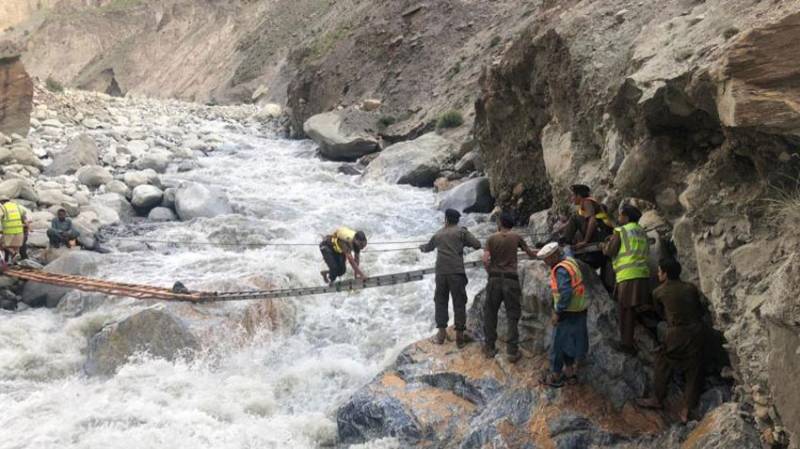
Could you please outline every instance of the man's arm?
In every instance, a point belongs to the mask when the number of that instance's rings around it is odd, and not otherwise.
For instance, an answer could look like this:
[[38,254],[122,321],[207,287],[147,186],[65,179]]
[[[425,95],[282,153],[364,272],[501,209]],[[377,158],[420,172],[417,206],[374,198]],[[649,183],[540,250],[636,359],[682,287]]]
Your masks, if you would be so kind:
[[567,309],[571,301],[573,291],[571,285],[571,279],[568,271],[564,267],[559,267],[556,271],[557,282],[560,298],[556,306],[556,314],[559,315]]
[[428,243],[421,245],[419,248],[423,253],[427,253],[432,251],[437,248],[436,247],[436,235],[434,234],[431,238]]
[[481,245],[480,241],[476,239],[467,228],[462,228],[463,232],[462,236],[463,236],[465,246],[471,247],[475,249],[480,249],[482,245]]
[[485,248],[483,254],[482,258],[483,264],[484,267],[487,272],[489,271],[490,257],[491,257],[490,252],[488,248]]
[[621,240],[619,234],[615,231],[614,234],[607,239],[603,246],[602,244],[603,254],[611,258],[616,257],[620,249],[621,244]]
[[520,237],[519,246],[519,248],[527,254],[529,258],[537,258],[536,254],[537,252],[533,249],[530,248],[524,238]]
[[355,277],[363,279],[367,277],[360,268],[359,264],[355,257],[354,257],[352,252],[345,253],[346,258],[350,264],[354,271]]

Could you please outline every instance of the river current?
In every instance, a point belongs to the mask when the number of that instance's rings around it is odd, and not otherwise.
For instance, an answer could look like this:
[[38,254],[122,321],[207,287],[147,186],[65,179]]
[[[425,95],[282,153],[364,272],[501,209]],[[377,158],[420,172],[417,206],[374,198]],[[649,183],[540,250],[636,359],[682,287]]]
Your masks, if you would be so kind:
[[[89,337],[103,325],[146,307],[162,307],[159,303],[93,296],[78,312],[68,307],[0,313],[0,449],[23,448],[311,448],[332,446],[336,438],[335,409],[393,360],[404,346],[433,334],[433,278],[419,282],[342,294],[286,299],[294,317],[288,331],[268,332],[245,338],[242,332],[218,333],[203,341],[204,350],[193,359],[171,362],[142,355],[129,361],[110,379],[87,377],[82,371]],[[233,128],[209,121],[226,142],[223,148],[200,160],[200,166],[190,172],[165,175],[165,182],[189,180],[223,188],[234,206],[235,214],[185,223],[142,223],[115,230],[115,234],[155,241],[249,243],[272,242],[302,242],[309,246],[273,247],[149,244],[108,238],[114,252],[101,256],[98,277],[167,287],[179,279],[190,288],[203,290],[279,288],[320,285],[323,265],[315,242],[341,224],[364,230],[372,242],[409,241],[414,243],[369,246],[361,258],[368,276],[432,266],[435,256],[414,250],[391,252],[377,250],[417,246],[440,227],[443,215],[435,208],[436,195],[430,190],[370,181],[338,173],[339,164],[318,160],[313,143],[272,138],[247,127]],[[221,319],[253,302],[192,306],[210,310]],[[470,298],[485,280],[478,271],[471,273]],[[386,440],[366,443],[363,448],[397,447],[397,442]],[[473,217],[466,217],[464,225],[474,226]],[[73,300],[87,294],[70,293]]]

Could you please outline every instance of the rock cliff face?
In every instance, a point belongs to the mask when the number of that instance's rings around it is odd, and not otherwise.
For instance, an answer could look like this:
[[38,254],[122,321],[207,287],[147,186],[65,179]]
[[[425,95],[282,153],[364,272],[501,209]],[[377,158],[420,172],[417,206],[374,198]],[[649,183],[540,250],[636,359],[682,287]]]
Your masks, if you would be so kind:
[[11,134],[15,133],[23,135],[27,134],[30,124],[30,117],[32,109],[33,91],[33,84],[20,59],[19,50],[9,42],[0,42],[0,133]]
[[796,381],[780,376],[797,358],[800,328],[791,310],[797,311],[796,295],[787,294],[796,284],[798,234],[787,211],[795,209],[800,161],[798,67],[789,61],[800,48],[800,3],[766,4],[744,1],[660,2],[657,9],[643,3],[612,1],[564,5],[546,1],[537,12],[538,23],[524,33],[481,78],[482,95],[478,102],[475,132],[496,194],[508,191],[518,182],[524,183],[526,213],[550,208],[552,214],[564,211],[567,185],[577,182],[590,184],[612,209],[631,198],[654,212],[649,226],[661,225],[677,246],[678,256],[709,300],[719,329],[724,332],[739,386],[739,398],[751,405],[768,441],[775,441],[783,426],[794,435],[791,445],[797,447],[800,434]]

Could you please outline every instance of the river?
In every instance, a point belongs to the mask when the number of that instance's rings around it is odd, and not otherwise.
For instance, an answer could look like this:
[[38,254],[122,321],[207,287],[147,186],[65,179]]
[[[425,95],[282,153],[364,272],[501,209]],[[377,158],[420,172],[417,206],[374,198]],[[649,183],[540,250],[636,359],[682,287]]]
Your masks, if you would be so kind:
[[[0,316],[0,449],[25,448],[310,448],[331,446],[336,440],[335,412],[338,405],[392,361],[405,345],[433,334],[433,279],[428,277],[422,282],[341,294],[289,299],[295,317],[289,331],[259,334],[253,337],[216,335],[204,341],[205,350],[194,359],[171,362],[142,356],[130,361],[110,379],[86,377],[82,372],[88,338],[104,323],[123,318],[141,308],[159,305],[120,298],[97,299],[80,311],[31,309]],[[236,214],[184,223],[136,224],[115,232],[149,240],[205,242],[319,242],[320,236],[343,224],[366,231],[370,241],[415,241],[408,244],[368,247],[362,260],[367,274],[383,274],[431,266],[435,256],[416,251],[384,252],[377,249],[415,247],[439,228],[443,216],[435,208],[435,195],[431,190],[368,181],[338,173],[339,164],[317,159],[312,142],[289,141],[264,135],[254,129],[225,127],[223,123],[208,122],[228,143],[221,149],[200,160],[200,166],[190,172],[167,174],[166,181],[190,180],[221,187],[230,197]],[[316,246],[240,248],[230,246],[153,244],[148,246],[111,238],[109,243],[116,251],[102,256],[98,277],[167,287],[178,279],[191,288],[207,290],[321,285],[322,262]],[[199,305],[222,317],[248,304]],[[484,280],[475,272],[469,287],[472,297]],[[387,440],[368,443],[362,447],[395,447],[397,442]],[[476,225],[469,216],[464,224]]]

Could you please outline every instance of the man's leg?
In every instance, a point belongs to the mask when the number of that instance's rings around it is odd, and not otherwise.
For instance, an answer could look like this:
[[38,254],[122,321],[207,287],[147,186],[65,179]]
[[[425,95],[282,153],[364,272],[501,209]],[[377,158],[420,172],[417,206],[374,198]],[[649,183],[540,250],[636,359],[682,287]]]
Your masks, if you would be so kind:
[[448,282],[453,300],[454,318],[456,331],[462,331],[466,330],[466,313],[467,295],[466,290],[467,280],[466,275],[460,274],[448,276]]
[[439,329],[446,329],[449,319],[448,306],[449,308],[449,298],[450,292],[448,284],[448,280],[446,275],[435,275],[435,291],[434,295],[435,309],[435,317],[436,327]]
[[634,351],[634,337],[635,315],[633,308],[624,306],[618,303],[619,311],[620,339],[623,350],[630,351]]
[[579,242],[583,237],[583,232],[586,222],[585,218],[573,213],[562,232],[562,241],[567,244],[574,244]]
[[344,276],[347,270],[347,262],[346,257],[342,254],[334,253],[334,257],[336,262],[336,269],[331,272],[332,276],[332,281],[336,279]]
[[503,300],[508,320],[508,340],[507,353],[511,356],[519,356],[519,332],[518,323],[521,317],[521,302],[520,304],[521,291],[519,281],[512,279],[503,279]]
[[50,245],[55,248],[56,248],[60,247],[61,241],[61,237],[59,233],[52,229],[48,229],[46,233],[48,237]]
[[502,300],[500,288],[497,287],[498,279],[489,279],[485,293],[486,299],[484,306],[484,332],[486,340],[484,350],[485,355],[489,358],[494,357],[496,352],[495,347],[497,336],[497,321],[500,304]]
[[[325,244],[321,244],[319,248],[320,248],[320,252],[326,265],[329,269],[321,272],[325,282],[332,282],[335,277],[334,272],[337,271],[337,262],[333,251],[330,246]],[[50,235],[50,231],[48,231],[48,235]],[[334,276],[333,278],[330,276]],[[52,239],[51,242],[52,245]]]
[[703,382],[702,358],[698,355],[687,360],[682,366],[686,380],[686,389],[684,393],[684,407],[685,415],[681,417],[684,421],[688,418],[688,414],[697,404],[702,390]]

